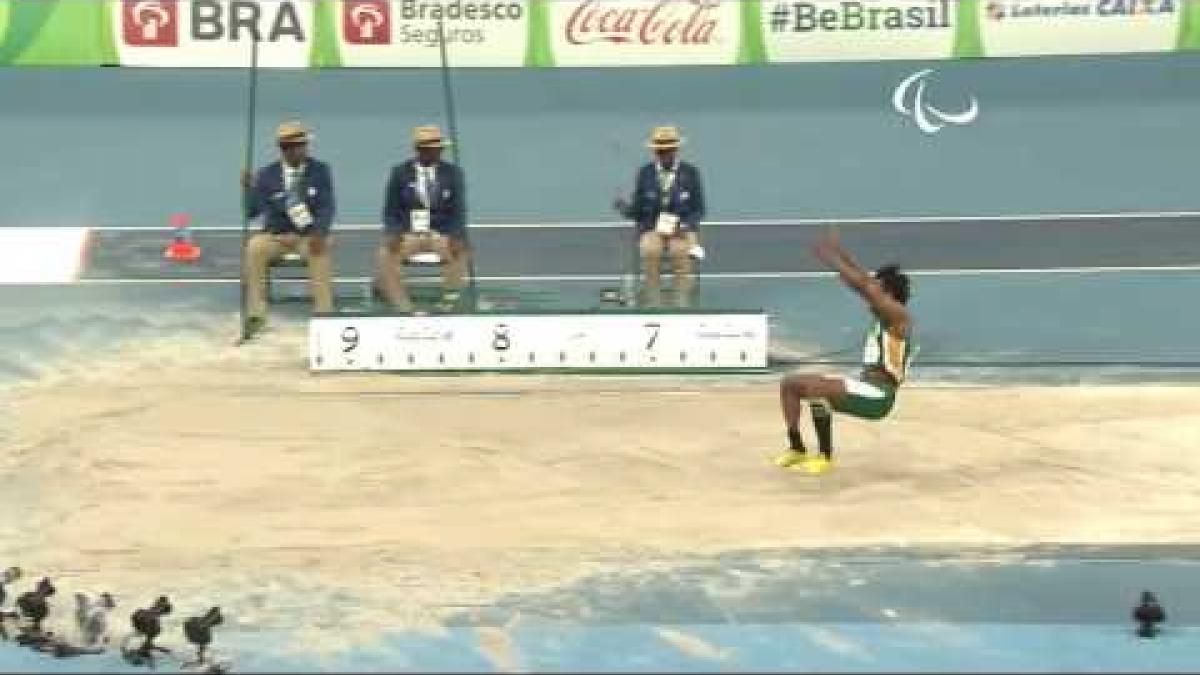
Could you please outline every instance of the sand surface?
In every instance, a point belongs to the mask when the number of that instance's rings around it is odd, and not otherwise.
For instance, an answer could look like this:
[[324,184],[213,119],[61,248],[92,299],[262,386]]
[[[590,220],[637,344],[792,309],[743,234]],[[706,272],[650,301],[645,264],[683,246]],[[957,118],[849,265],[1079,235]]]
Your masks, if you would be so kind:
[[[835,429],[841,461],[833,474],[820,478],[779,470],[769,461],[783,446],[774,378],[717,379],[496,376],[309,375],[304,366],[302,334],[292,329],[238,350],[208,335],[130,345],[116,352],[69,359],[3,394],[10,422],[0,455],[5,519],[0,525],[0,562],[55,575],[65,589],[110,590],[140,606],[161,592],[177,596],[181,615],[219,602],[241,626],[306,625],[315,635],[332,626],[351,627],[365,641],[376,627],[436,627],[440,615],[488,603],[506,592],[558,585],[590,573],[664,557],[739,549],[860,545],[1079,543],[1194,543],[1200,540],[1200,389],[1185,387],[909,388],[893,417],[879,424],[838,418]],[[487,641],[502,661],[509,649],[498,634]],[[70,591],[59,594],[60,608],[70,607]]]

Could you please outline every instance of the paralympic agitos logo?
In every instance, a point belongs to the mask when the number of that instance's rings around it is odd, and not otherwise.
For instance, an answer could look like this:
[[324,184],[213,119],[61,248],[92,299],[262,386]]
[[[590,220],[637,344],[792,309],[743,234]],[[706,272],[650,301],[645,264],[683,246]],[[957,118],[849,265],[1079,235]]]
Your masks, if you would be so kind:
[[910,75],[900,82],[893,92],[892,101],[894,109],[899,113],[912,119],[920,130],[927,134],[935,134],[949,124],[961,126],[970,124],[977,119],[979,112],[978,102],[974,96],[970,96],[966,108],[958,112],[948,112],[935,107],[926,100],[927,83],[934,70],[924,69]]

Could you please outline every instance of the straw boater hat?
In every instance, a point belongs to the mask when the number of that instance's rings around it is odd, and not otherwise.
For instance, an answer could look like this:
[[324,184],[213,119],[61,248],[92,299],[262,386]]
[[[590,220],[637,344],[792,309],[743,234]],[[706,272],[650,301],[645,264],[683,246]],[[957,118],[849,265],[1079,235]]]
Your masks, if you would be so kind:
[[452,143],[443,139],[442,133],[439,127],[435,126],[418,126],[413,129],[413,142],[415,147],[420,148],[424,147],[441,148],[451,145]]
[[297,121],[289,121],[281,123],[277,128],[276,133],[277,141],[282,144],[290,144],[309,143],[312,139],[312,135],[308,129],[301,123]]
[[679,130],[673,126],[660,126],[653,129],[650,139],[646,146],[653,149],[673,149],[678,148],[683,144],[684,140],[680,135]]

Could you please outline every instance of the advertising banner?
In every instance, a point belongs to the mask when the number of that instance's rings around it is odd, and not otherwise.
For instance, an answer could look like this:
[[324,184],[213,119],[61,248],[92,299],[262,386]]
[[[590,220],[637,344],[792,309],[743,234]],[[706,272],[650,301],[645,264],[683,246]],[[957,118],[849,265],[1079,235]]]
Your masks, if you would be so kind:
[[550,48],[554,66],[631,66],[687,64],[696,65],[732,65],[736,63],[741,35],[741,13],[738,0],[555,0],[548,3],[549,15]]
[[332,9],[341,65],[353,67],[436,67],[440,65],[439,24],[441,20],[446,39],[448,62],[450,66],[490,67],[518,67],[525,64],[530,21],[530,0],[448,0],[432,1],[404,0],[342,0]]
[[1181,38],[1181,26],[1186,4],[1184,0],[990,0],[978,4],[978,24],[985,55],[1000,57],[1064,54],[1159,52],[1173,50]]
[[252,40],[259,40],[259,63],[261,67],[299,68],[308,67],[315,37],[315,3],[304,0],[118,0],[109,5],[120,65],[151,67],[244,67],[249,66]]
[[0,0],[0,66],[247,67],[252,39],[259,39],[262,68],[363,67],[427,68],[441,66],[439,21],[444,29],[450,67],[611,67],[719,65],[910,59],[934,59],[1188,51],[1200,50],[1200,1],[1179,0]]
[[772,62],[908,59],[939,59],[954,56],[958,3],[953,0],[867,0],[855,1],[833,0],[809,0],[804,2],[785,1],[765,2],[761,18],[768,60]]

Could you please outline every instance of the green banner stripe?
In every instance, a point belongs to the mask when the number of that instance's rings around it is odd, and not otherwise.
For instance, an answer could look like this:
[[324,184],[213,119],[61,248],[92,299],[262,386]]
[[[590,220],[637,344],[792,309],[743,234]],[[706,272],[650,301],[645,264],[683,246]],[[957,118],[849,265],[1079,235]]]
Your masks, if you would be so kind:
[[314,4],[313,29],[314,33],[310,55],[310,62],[313,67],[337,68],[343,65],[340,50],[340,36],[338,32],[338,23],[336,15],[335,1],[327,0],[320,0]]
[[[5,40],[7,31],[9,8],[9,0],[0,0],[0,54],[4,51]],[[0,59],[0,66],[4,63],[3,59]]]
[[[11,29],[18,34],[14,36],[13,43],[25,38],[25,48],[11,60],[13,64],[70,66],[75,65],[99,65],[117,60],[109,32],[108,2],[80,2],[76,0],[58,0],[53,3],[44,3],[50,10],[40,16],[32,14],[41,3],[18,2]],[[36,28],[17,20],[25,18],[27,11],[30,22],[41,19]],[[19,35],[28,29],[29,35]]]
[[555,63],[552,41],[550,10],[548,4],[548,0],[528,0],[528,16],[525,65],[532,67],[553,67]]
[[981,8],[977,0],[960,0],[957,8],[955,41],[954,45],[953,56],[957,58],[972,58],[983,57],[985,54],[980,25],[980,14]]
[[117,32],[120,28],[111,18],[114,14],[114,5],[120,2],[120,0],[109,0],[101,3],[104,7],[99,18],[101,24],[98,36],[102,65],[120,65],[120,56],[117,44]]
[[762,18],[761,0],[746,0],[741,4],[740,20],[741,24],[739,48],[737,58],[737,64],[761,64],[767,62],[767,56],[764,39],[764,28]]
[[1180,23],[1177,44],[1177,48],[1181,50],[1200,50],[1200,2],[1184,0],[1180,10]]
[[14,64],[39,34],[58,4],[57,0],[47,0],[38,3],[24,2],[8,3],[8,29],[3,40],[0,44],[0,64]]

